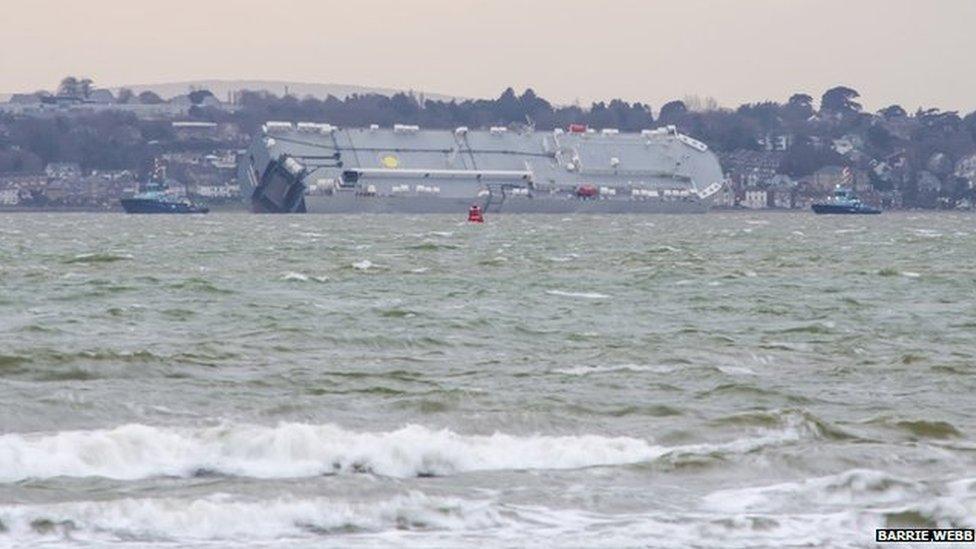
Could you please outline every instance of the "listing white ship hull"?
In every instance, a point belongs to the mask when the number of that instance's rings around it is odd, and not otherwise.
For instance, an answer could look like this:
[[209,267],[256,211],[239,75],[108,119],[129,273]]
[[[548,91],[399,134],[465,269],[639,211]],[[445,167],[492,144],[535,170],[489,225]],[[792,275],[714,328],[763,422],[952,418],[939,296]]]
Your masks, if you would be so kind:
[[722,172],[717,159],[705,144],[677,132],[672,126],[630,134],[607,128],[599,132],[575,127],[569,131],[515,131],[504,128],[485,130],[422,130],[415,126],[396,125],[392,128],[341,129],[327,124],[268,122],[238,163],[239,181],[253,211],[260,213],[463,213],[476,203],[487,213],[610,213],[705,213],[722,185]]
[[475,197],[470,199],[415,196],[366,196],[351,194],[306,195],[304,199],[307,213],[348,214],[362,213],[379,214],[465,214],[472,205],[477,205],[487,213],[522,214],[538,213],[545,214],[634,214],[667,213],[706,213],[709,209],[712,200],[695,198],[631,200],[623,199],[587,199],[564,197],[511,197],[499,202],[491,202],[485,197]]

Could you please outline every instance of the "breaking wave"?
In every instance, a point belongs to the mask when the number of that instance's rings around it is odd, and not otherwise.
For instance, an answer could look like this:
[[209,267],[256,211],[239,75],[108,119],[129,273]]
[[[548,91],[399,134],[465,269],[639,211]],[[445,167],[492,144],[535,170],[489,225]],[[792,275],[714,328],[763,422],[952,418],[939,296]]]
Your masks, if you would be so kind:
[[879,417],[866,422],[870,424],[897,430],[915,439],[951,439],[960,438],[964,435],[958,428],[949,422],[938,420],[912,419],[898,419],[887,417]]
[[426,546],[471,546],[476,538],[491,542],[503,539],[513,546],[644,546],[653,538],[655,547],[720,546],[755,547],[806,546],[862,547],[878,527],[973,527],[973,518],[964,501],[943,497],[908,506],[873,509],[840,509],[817,513],[777,509],[762,513],[742,513],[740,508],[714,510],[702,509],[687,513],[647,512],[609,515],[576,509],[554,509],[481,500],[432,497],[416,491],[379,500],[351,501],[321,497],[306,498],[287,496],[266,500],[219,494],[197,499],[163,498],[130,498],[117,500],[0,506],[0,543],[10,540],[23,544],[61,542],[145,544],[155,542],[210,547],[214,543],[260,542],[263,546],[291,546],[303,540],[321,543],[330,537],[333,543],[352,533],[365,545],[415,545],[421,533]]
[[674,372],[678,368],[664,365],[659,366],[655,365],[621,364],[622,365],[598,366],[579,366],[567,368],[559,368],[552,370],[552,372],[571,376],[585,376],[597,374],[625,372],[638,373],[647,372],[665,374]]
[[917,482],[896,477],[881,471],[862,469],[856,469],[833,475],[765,486],[718,491],[705,497],[706,507],[717,510],[742,512],[773,511],[787,507],[790,503],[801,500],[809,504],[816,503],[838,505],[891,503],[918,498],[925,492],[924,486]]
[[333,425],[283,423],[273,426],[234,424],[208,428],[186,429],[130,424],[107,430],[69,431],[47,434],[9,434],[0,436],[0,483],[36,478],[71,477],[100,477],[129,480],[164,476],[187,477],[206,475],[220,475],[259,478],[292,478],[339,474],[366,473],[398,478],[443,476],[473,471],[528,470],[563,470],[602,466],[626,466],[659,461],[668,467],[708,459],[723,459],[771,447],[822,437],[824,433],[801,417],[788,417],[774,429],[757,429],[752,435],[732,440],[675,446],[659,446],[638,438],[588,435],[575,436],[465,435],[413,425],[389,432],[355,432]]
[[594,292],[573,292],[558,290],[550,290],[545,292],[547,295],[583,299],[609,299],[611,296],[605,294]]
[[916,511],[803,513],[780,513],[760,515],[727,514],[723,512],[603,514],[576,509],[562,509],[453,498],[431,497],[419,492],[373,501],[348,501],[336,499],[283,497],[269,500],[244,499],[226,494],[196,499],[165,498],[75,502],[45,505],[0,506],[0,543],[9,538],[21,543],[71,541],[77,543],[154,543],[202,546],[259,542],[264,546],[291,546],[304,540],[316,543],[347,541],[350,533],[362,544],[390,546],[416,544],[422,532],[425,546],[469,546],[478,538],[494,546],[501,538],[513,546],[573,546],[602,547],[645,546],[652,538],[656,547],[721,546],[863,546],[844,542],[866,538],[877,528],[902,520],[919,520],[951,525],[942,515],[953,516],[960,510],[935,506]]
[[104,253],[81,253],[63,261],[66,264],[74,264],[79,263],[84,264],[107,263],[112,263],[122,261],[132,260],[133,256],[130,254]]
[[639,439],[623,437],[581,436],[534,436],[520,437],[499,433],[488,436],[457,434],[448,430],[431,430],[414,424],[391,432],[352,432],[333,425],[283,423],[273,427],[235,424],[203,429],[180,429],[131,424],[108,430],[69,431],[50,434],[0,435],[0,481],[13,482],[29,478],[74,477],[95,476],[125,480],[161,476],[192,476],[205,473],[262,478],[288,478],[361,472],[393,477],[439,476],[478,470],[563,469],[638,463],[655,458],[667,450]]
[[373,263],[369,259],[365,259],[352,263],[350,266],[354,269],[360,271],[368,271],[372,269],[379,268]]
[[0,506],[0,522],[4,525],[5,533],[0,533],[0,542],[5,535],[24,540],[36,536],[80,539],[141,541],[178,540],[249,540],[304,536],[389,531],[474,530],[494,527],[508,522],[489,503],[448,498],[433,498],[417,492],[385,500],[368,502],[352,502],[322,498],[282,498],[268,501],[240,500],[223,494],[192,500],[171,498],[73,502],[49,505]]
[[286,273],[282,274],[281,279],[285,281],[296,282],[307,282],[311,280],[318,282],[328,282],[328,276],[312,276],[297,272],[291,271]]
[[855,514],[861,524],[873,523],[877,527],[976,528],[976,479],[924,482],[898,477],[883,471],[864,469],[855,469],[833,475],[765,486],[723,490],[709,494],[703,500],[705,509],[715,512],[739,514],[778,514],[801,513],[812,507],[857,510]]

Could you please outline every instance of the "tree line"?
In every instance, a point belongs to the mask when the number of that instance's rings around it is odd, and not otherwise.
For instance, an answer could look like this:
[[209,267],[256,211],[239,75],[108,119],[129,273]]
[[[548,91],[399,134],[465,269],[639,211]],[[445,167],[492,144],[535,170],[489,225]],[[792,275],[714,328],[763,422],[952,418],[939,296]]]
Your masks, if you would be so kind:
[[[608,102],[594,102],[585,108],[577,105],[555,105],[528,89],[519,94],[509,87],[498,98],[454,101],[432,100],[409,93],[390,95],[353,95],[344,99],[285,96],[278,96],[264,92],[245,92],[240,95],[240,110],[234,113],[199,110],[198,116],[218,120],[234,120],[252,132],[266,120],[315,121],[350,127],[404,123],[436,128],[507,126],[548,130],[575,124],[631,131],[670,125],[704,142],[720,154],[741,151],[768,151],[770,140],[782,139],[786,147],[768,152],[778,163],[777,172],[796,178],[807,176],[826,166],[845,166],[865,171],[878,191],[901,191],[906,205],[925,207],[952,204],[965,198],[974,199],[973,186],[976,181],[976,111],[965,115],[933,108],[909,112],[900,105],[890,105],[875,112],[866,112],[855,89],[839,85],[826,90],[817,100],[810,94],[796,92],[783,102],[767,101],[744,104],[734,109],[720,108],[713,101],[677,100],[664,103],[655,115],[649,104],[614,99]],[[838,139],[847,142],[850,150],[843,151],[836,146]]]
[[[708,144],[719,153],[765,150],[770,139],[782,138],[788,145],[785,150],[769,153],[778,159],[778,172],[800,178],[828,165],[847,166],[867,171],[878,190],[899,190],[909,205],[930,205],[940,196],[956,200],[972,194],[973,174],[967,172],[967,160],[976,154],[976,113],[921,109],[911,112],[896,104],[870,113],[863,108],[858,91],[841,85],[825,91],[816,101],[810,94],[796,93],[782,102],[768,101],[744,104],[732,110],[692,99],[666,102],[656,113],[648,104],[617,99],[585,105],[556,105],[527,88],[521,94],[509,87],[495,99],[433,100],[410,92],[390,96],[367,94],[322,99],[244,90],[232,110],[202,106],[202,99],[213,95],[205,89],[191,92],[191,119],[234,124],[240,131],[252,134],[267,120],[314,121],[349,127],[402,123],[434,128],[508,126],[519,129],[549,130],[574,124],[631,131],[670,125]],[[49,118],[0,116],[0,172],[30,171],[54,161],[76,161],[86,169],[145,169],[153,155],[176,150],[236,147],[239,143],[177,141],[169,122],[141,120],[129,113],[111,111]],[[64,95],[91,93],[92,81],[70,77],[62,81],[57,93]],[[118,100],[144,102],[164,101],[160,98],[121,92]],[[853,150],[841,151],[834,144],[845,139]]]
[[343,99],[331,96],[323,100],[312,97],[278,96],[264,92],[244,92],[240,94],[240,116],[253,123],[269,119],[286,120],[324,121],[341,126],[367,126],[374,123],[386,126],[396,123],[415,124],[431,128],[509,126],[534,127],[538,129],[550,129],[579,123],[599,127],[614,127],[624,131],[637,131],[655,126],[651,106],[638,102],[631,103],[618,99],[607,102],[595,102],[586,108],[575,105],[557,107],[528,88],[520,95],[509,87],[498,98],[465,100],[432,100],[410,93],[398,93],[388,97],[381,95],[352,95]]

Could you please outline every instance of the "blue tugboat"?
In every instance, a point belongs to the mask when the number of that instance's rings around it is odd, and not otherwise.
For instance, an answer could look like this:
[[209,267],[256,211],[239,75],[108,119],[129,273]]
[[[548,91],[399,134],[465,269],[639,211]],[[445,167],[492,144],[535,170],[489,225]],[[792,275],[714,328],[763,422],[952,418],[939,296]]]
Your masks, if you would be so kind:
[[812,206],[813,211],[817,214],[880,214],[881,210],[867,205],[863,203],[856,197],[851,189],[845,188],[838,186],[835,190],[832,196],[828,201],[814,204]]
[[157,162],[155,166],[153,176],[149,182],[142,186],[139,193],[130,198],[123,198],[120,202],[126,213],[151,214],[172,214],[209,213],[209,208],[192,202],[183,194],[171,190],[165,181],[165,169]]

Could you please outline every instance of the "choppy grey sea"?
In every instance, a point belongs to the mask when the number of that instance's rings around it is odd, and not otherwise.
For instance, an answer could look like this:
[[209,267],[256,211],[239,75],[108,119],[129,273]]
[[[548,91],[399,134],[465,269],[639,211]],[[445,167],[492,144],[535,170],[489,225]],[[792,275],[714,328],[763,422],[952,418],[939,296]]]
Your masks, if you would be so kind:
[[86,214],[10,214],[0,216],[0,546],[155,547],[557,546],[638,547],[872,547],[876,527],[976,527],[976,216],[969,214],[889,213],[872,217],[715,213],[695,216],[493,216],[482,226],[449,216],[138,216]]

